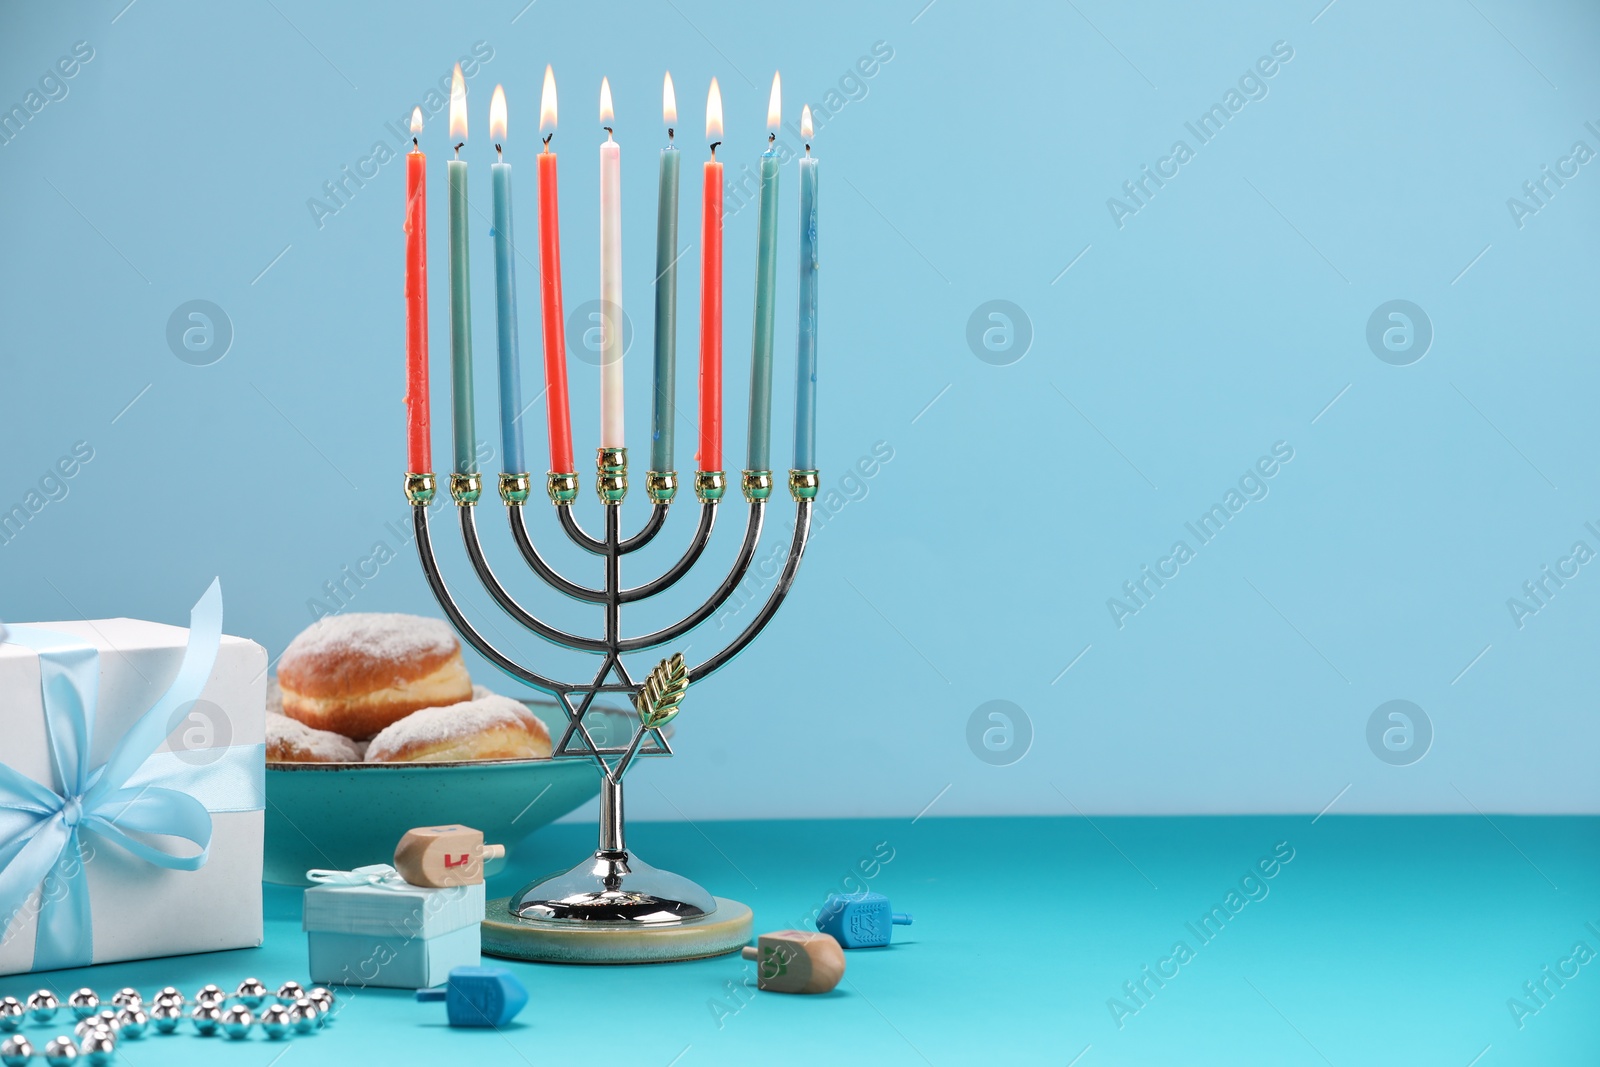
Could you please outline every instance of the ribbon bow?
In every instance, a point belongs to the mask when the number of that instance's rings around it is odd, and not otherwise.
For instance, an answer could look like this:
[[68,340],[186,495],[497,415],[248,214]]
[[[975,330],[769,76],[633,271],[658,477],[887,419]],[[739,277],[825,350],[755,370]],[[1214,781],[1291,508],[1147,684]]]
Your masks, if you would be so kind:
[[395,889],[414,888],[402,878],[393,866],[386,864],[375,864],[355,868],[349,871],[326,869],[311,869],[306,872],[306,878],[315,884],[336,887],[368,886]]
[[[221,639],[222,602],[219,582],[214,581],[192,609],[188,641],[179,671],[167,690],[122,737],[105,763],[92,768],[89,757],[99,681],[98,652],[93,646],[68,635],[32,627],[12,627],[7,640],[39,653],[45,723],[59,793],[0,762],[0,808],[33,816],[30,824],[10,836],[0,835],[0,931],[8,928],[35,890],[41,887],[34,962],[35,971],[90,964],[93,958],[92,921],[80,840],[86,835],[106,841],[159,868],[195,871],[207,862],[212,831],[210,812],[194,795],[155,784],[163,775],[134,786],[129,780],[151,778],[145,765],[173,729],[175,712],[198,697],[211,674]],[[130,832],[186,839],[199,850],[192,855],[176,855],[131,836]]]

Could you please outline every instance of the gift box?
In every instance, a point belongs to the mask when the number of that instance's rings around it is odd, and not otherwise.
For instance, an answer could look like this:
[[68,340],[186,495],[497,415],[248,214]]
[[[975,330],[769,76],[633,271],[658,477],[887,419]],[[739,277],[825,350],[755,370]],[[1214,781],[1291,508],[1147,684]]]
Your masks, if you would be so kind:
[[351,872],[311,872],[313,876],[335,879],[304,891],[303,929],[307,932],[311,980],[315,983],[417,989],[444,983],[454,967],[479,965],[481,944],[480,925],[485,915],[485,888],[482,883],[442,888],[419,887],[405,883],[391,867],[378,866]]
[[221,634],[221,591],[215,582],[192,612],[190,629],[124,618],[8,626],[0,639],[0,915],[0,974],[256,946],[262,942],[262,865],[266,652],[254,642]]

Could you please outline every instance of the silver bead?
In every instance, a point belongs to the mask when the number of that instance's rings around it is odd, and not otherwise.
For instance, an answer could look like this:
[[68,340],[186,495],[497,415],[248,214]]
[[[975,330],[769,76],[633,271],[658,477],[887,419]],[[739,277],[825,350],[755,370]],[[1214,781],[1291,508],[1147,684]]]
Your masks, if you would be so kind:
[[80,1051],[92,1067],[105,1067],[112,1062],[116,1046],[115,1038],[106,1032],[97,1030],[81,1041]]
[[222,1016],[222,1027],[227,1037],[236,1040],[247,1038],[254,1019],[251,1010],[243,1004],[228,1007]]
[[76,1019],[84,1019],[95,1013],[99,1007],[99,999],[94,990],[85,987],[77,990],[69,996],[68,1005]]
[[153,1003],[159,1003],[164,1000],[176,1000],[182,1002],[185,1000],[183,993],[175,987],[169,985],[161,989],[153,999]]
[[45,1058],[50,1067],[68,1067],[74,1063],[77,1058],[79,1049],[71,1039],[64,1037],[57,1037],[50,1040],[46,1045],[44,1051]]
[[258,978],[250,977],[244,980],[238,985],[235,995],[242,1003],[253,1010],[258,1009],[268,996],[269,990]]
[[115,1033],[120,1030],[119,1011],[107,1008],[96,1013],[86,1021],[93,1022]]
[[269,1039],[276,1040],[283,1038],[288,1034],[292,1026],[291,1009],[279,1004],[274,1004],[265,1008],[261,1016],[261,1025],[264,1032]]
[[332,1021],[332,1013],[336,1000],[334,993],[329,988],[318,986],[309,991],[306,995],[316,1004],[323,1018],[324,1025]]
[[195,1006],[211,1006],[220,1007],[225,1003],[227,994],[214,984],[207,984],[196,993],[194,999]]
[[298,982],[289,981],[282,984],[277,991],[276,996],[281,1003],[290,1004],[304,995],[305,991]]
[[14,1032],[21,1027],[26,1013],[22,1003],[13,997],[7,996],[0,1003],[0,1032]]
[[150,1017],[155,1027],[160,1033],[167,1034],[174,1032],[184,1016],[184,1009],[178,1004],[167,1002],[158,1004],[150,1011]]
[[30,995],[26,1002],[26,1009],[31,1020],[35,1022],[48,1022],[53,1020],[60,1006],[59,1001],[55,994],[47,989],[41,989]]
[[118,1007],[143,1007],[143,1000],[141,994],[136,990],[130,987],[125,987],[113,995],[111,1005]]
[[136,1040],[142,1038],[146,1032],[149,1022],[149,1016],[141,1006],[134,1005],[123,1007],[116,1015],[116,1031],[119,1036]]
[[74,1029],[75,1036],[80,1040],[92,1032],[101,1031],[114,1034],[115,1033],[97,1017],[91,1017],[77,1023]]
[[291,1016],[291,1024],[295,1032],[302,1034],[314,1033],[321,1025],[321,1014],[314,1002],[304,996],[297,999],[290,1008]]
[[222,1018],[223,1012],[219,1007],[209,1004],[197,1004],[191,1014],[191,1018],[198,1033],[204,1036],[208,1036],[215,1033]]
[[7,1067],[24,1067],[32,1057],[34,1052],[32,1045],[25,1037],[18,1035],[6,1039],[0,1045],[0,1062]]

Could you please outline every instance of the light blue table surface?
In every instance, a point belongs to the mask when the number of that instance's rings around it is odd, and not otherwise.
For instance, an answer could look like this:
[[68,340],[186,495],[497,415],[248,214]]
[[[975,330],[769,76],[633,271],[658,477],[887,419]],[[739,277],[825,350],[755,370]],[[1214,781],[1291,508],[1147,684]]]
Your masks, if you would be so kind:
[[[1590,818],[1328,817],[952,819],[634,824],[629,843],[644,856],[754,907],[757,931],[796,925],[830,892],[866,884],[916,917],[888,949],[852,952],[841,987],[822,997],[744,992],[745,964],[736,956],[682,964],[613,968],[508,964],[529,986],[533,1001],[516,1024],[502,1032],[449,1030],[441,1005],[418,1005],[407,992],[369,989],[345,995],[337,1022],[320,1034],[283,1044],[173,1036],[124,1043],[120,1062],[133,1065],[315,1063],[801,1063],[1407,1065],[1600,1064],[1600,963],[1568,963],[1578,942],[1600,952],[1600,820]],[[264,948],[0,979],[0,991],[20,996],[36,986],[156,989],[306,977],[297,891],[269,887]],[[490,892],[508,893],[526,876],[576,860],[591,844],[591,828],[575,824],[545,828]],[[1238,907],[1207,944],[1191,928],[1215,905]],[[1244,879],[1274,849],[1294,856],[1269,878]],[[1530,1009],[1517,1024],[1507,1000],[1520,996]],[[1523,983],[1542,981],[1550,992],[1535,1003]],[[37,1045],[64,1027],[28,1027]],[[1123,983],[1142,981],[1150,994],[1128,999]],[[1191,949],[1187,962],[1168,962],[1179,940]],[[1108,1000],[1139,1009],[1115,1021]],[[1176,974],[1157,988],[1144,967]],[[1577,972],[1557,985],[1543,967]]]

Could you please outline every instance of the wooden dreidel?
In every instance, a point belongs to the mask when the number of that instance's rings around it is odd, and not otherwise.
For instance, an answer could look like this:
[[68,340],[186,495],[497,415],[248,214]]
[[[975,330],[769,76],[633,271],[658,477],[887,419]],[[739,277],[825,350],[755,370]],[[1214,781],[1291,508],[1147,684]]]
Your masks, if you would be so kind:
[[446,985],[442,988],[419,989],[415,998],[420,1002],[445,1001],[448,1021],[452,1027],[486,1027],[499,1028],[510,1022],[527,1003],[528,993],[520,981],[507,969],[495,967],[464,966],[451,969]]
[[828,897],[816,921],[819,930],[832,936],[846,949],[866,948],[887,946],[891,941],[893,925],[911,925],[911,915],[893,912],[888,898],[879,893],[867,892],[859,894],[845,895],[833,894]]
[[838,942],[829,934],[795,930],[782,930],[759,936],[757,945],[742,948],[742,957],[757,961],[757,985],[760,990],[793,993],[825,993],[835,988],[845,971],[845,958]]
[[484,845],[482,832],[462,825],[444,825],[410,829],[401,839],[394,853],[394,866],[406,883],[421,887],[447,887],[482,883],[484,861],[503,857],[506,851],[502,845]]

